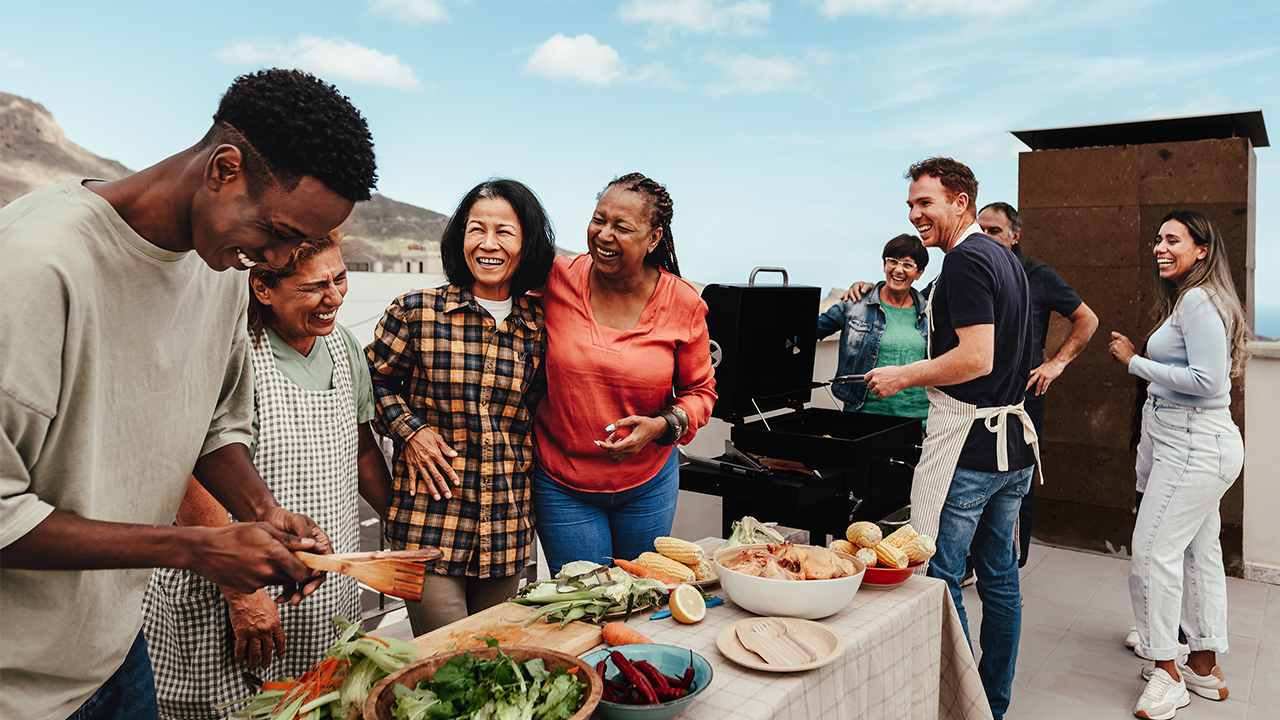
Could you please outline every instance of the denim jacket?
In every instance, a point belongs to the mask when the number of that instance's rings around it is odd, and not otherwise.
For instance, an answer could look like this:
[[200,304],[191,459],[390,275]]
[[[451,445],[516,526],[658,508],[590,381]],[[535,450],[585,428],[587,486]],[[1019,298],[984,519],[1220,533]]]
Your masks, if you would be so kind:
[[[885,312],[881,309],[880,294],[885,282],[881,281],[858,302],[840,301],[819,317],[816,338],[820,340],[839,330],[841,334],[837,375],[864,374],[876,366],[881,339],[887,323]],[[832,386],[834,396],[856,409],[862,407],[866,400],[867,386],[862,383],[841,383]],[[928,337],[928,323],[924,296],[912,287],[910,291],[917,313],[917,328],[926,341]]]

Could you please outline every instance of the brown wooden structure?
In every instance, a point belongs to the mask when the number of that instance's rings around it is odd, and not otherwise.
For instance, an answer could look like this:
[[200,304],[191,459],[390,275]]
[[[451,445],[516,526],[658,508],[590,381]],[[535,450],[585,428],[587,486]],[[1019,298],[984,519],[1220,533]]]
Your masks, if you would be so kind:
[[[1130,548],[1134,516],[1134,457],[1130,450],[1137,380],[1109,357],[1107,349],[1111,330],[1121,332],[1140,344],[1152,328],[1152,242],[1162,218],[1174,208],[1203,211],[1223,233],[1237,289],[1253,324],[1256,160],[1254,148],[1269,145],[1261,111],[1242,113],[1014,132],[1032,150],[1019,154],[1019,209],[1023,223],[1021,242],[1026,252],[1050,264],[1099,316],[1099,329],[1081,356],[1055,381],[1047,397],[1043,459],[1047,482],[1037,489],[1034,536],[1052,544],[1112,552]],[[1241,575],[1243,477],[1222,500],[1223,548],[1229,574]],[[1048,334],[1046,355],[1051,356],[1064,339],[1070,325],[1056,316]],[[1243,381],[1233,384],[1233,416],[1244,431]]]

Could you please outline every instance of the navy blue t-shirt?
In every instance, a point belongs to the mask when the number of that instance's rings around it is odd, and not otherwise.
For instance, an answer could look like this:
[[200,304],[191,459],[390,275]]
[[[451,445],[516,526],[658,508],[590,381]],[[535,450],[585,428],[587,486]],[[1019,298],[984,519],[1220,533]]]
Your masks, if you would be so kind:
[[[954,328],[994,324],[994,351],[992,372],[964,383],[937,388],[952,397],[980,408],[1013,405],[1022,402],[1031,367],[1032,351],[1029,291],[1027,277],[1014,253],[985,234],[973,234],[946,254],[936,285],[933,306],[932,356],[937,358],[960,344]],[[978,420],[971,429],[958,463],[961,468],[984,472],[997,472],[996,435],[987,430],[983,420]],[[1009,470],[1016,470],[1031,466],[1035,461],[1031,447],[1024,443],[1021,424],[1010,417],[1007,428]]]

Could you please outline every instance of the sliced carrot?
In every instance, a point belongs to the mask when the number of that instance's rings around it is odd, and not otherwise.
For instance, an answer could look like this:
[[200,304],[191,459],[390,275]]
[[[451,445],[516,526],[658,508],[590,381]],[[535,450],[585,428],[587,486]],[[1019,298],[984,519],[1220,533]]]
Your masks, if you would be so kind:
[[288,690],[295,684],[292,682],[285,682],[269,681],[263,683],[262,690],[266,691],[283,690]]
[[680,584],[680,580],[671,577],[663,573],[646,567],[634,562],[620,559],[614,559],[615,565],[633,575],[640,577],[650,578],[668,585],[676,585]]
[[634,644],[652,644],[653,641],[637,631],[620,622],[609,622],[603,627],[602,636],[605,642],[612,646]]
[[580,669],[576,666],[566,669],[566,673],[576,675]]

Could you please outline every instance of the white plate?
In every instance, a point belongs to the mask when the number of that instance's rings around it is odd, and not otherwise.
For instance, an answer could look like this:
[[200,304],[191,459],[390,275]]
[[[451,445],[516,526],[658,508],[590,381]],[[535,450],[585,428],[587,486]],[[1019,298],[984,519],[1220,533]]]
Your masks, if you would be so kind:
[[[809,670],[825,666],[840,657],[845,649],[844,636],[820,623],[805,619],[778,617],[774,618],[751,617],[740,620],[723,628],[716,637],[716,645],[725,657],[738,664],[754,669],[769,672],[796,672]],[[796,664],[770,664],[754,652],[746,649],[738,638],[737,633],[739,627],[748,630],[763,619],[769,619],[785,624],[789,632],[804,639],[819,652],[819,658],[811,662]]]

